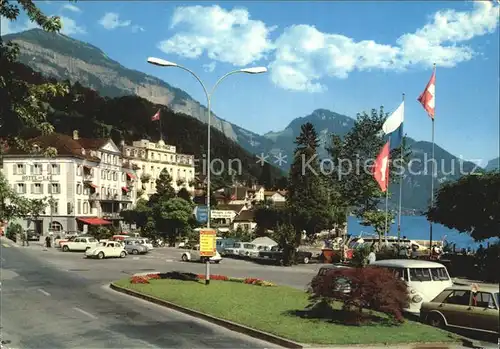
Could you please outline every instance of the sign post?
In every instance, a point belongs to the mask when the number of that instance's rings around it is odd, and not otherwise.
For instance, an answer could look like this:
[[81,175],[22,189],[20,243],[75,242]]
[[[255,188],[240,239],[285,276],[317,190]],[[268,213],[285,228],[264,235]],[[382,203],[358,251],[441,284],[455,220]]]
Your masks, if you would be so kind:
[[216,253],[216,229],[200,229],[200,256],[206,258],[205,285],[209,285],[210,281],[210,263],[209,258],[214,256]]

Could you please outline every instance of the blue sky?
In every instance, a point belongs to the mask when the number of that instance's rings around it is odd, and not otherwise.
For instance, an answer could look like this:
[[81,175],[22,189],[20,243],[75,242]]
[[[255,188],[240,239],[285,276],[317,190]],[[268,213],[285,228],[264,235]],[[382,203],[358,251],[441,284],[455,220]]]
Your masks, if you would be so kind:
[[[221,84],[213,98],[213,109],[220,117],[258,133],[281,130],[295,118],[310,114],[314,109],[323,108],[351,116],[359,112],[383,105],[389,111],[396,109],[404,92],[406,96],[405,131],[416,140],[431,140],[431,120],[416,100],[430,78],[433,62],[437,62],[436,101],[436,142],[454,154],[469,159],[486,161],[499,156],[499,51],[498,6],[486,1],[481,3],[465,2],[247,2],[195,3],[155,2],[81,1],[74,3],[54,1],[38,3],[46,13],[63,16],[64,32],[73,37],[91,43],[125,66],[156,76],[184,90],[205,105],[202,89],[192,77],[180,69],[155,67],[145,63],[148,55],[170,60],[194,70],[210,86],[222,75],[231,70],[251,66],[266,66],[270,70],[267,74],[251,76],[243,74],[232,76]],[[25,29],[22,17],[17,24],[10,24],[10,31]],[[2,21],[2,33],[7,29]]]

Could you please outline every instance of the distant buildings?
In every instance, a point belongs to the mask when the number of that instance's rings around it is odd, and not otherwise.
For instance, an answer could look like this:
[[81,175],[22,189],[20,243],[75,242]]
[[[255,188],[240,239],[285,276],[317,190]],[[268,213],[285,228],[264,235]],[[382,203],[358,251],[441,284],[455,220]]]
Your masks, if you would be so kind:
[[[155,192],[155,181],[163,168],[167,168],[173,179],[173,187],[178,190],[182,187],[189,189],[193,186],[194,174],[194,159],[192,155],[177,154],[173,146],[165,145],[162,141],[155,143],[144,140],[133,142],[132,147],[122,144],[120,148],[110,139],[94,139],[80,138],[77,130],[71,136],[55,133],[38,137],[30,141],[34,151],[29,153],[11,148],[3,157],[3,174],[16,193],[31,199],[49,198],[52,203],[33,221],[28,217],[21,222],[24,229],[32,229],[39,233],[45,234],[49,231],[81,231],[90,225],[119,225],[121,218],[119,214],[121,210],[132,208],[140,195],[149,196]],[[48,157],[36,151],[53,147],[58,154],[54,157]]]

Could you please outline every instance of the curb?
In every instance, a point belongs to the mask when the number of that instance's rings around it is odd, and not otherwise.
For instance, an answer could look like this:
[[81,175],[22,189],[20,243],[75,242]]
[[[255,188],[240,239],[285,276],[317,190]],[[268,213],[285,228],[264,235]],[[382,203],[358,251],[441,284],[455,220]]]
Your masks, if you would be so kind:
[[296,349],[306,348],[303,345],[277,336],[226,320],[197,311],[177,305],[173,303],[126,288],[117,285],[111,282],[110,288],[116,291],[148,301],[183,313],[194,317],[202,319],[228,329],[240,333],[247,335],[254,338],[278,345],[285,348]]

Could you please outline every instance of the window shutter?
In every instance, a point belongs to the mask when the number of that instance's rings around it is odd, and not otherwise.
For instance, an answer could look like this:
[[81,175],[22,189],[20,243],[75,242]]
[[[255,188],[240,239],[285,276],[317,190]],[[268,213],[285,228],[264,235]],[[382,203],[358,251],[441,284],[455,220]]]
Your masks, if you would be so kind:
[[31,171],[31,175],[35,174],[34,173],[34,165],[30,165]]
[[34,184],[31,184],[31,192],[32,194],[35,193]]
[[13,174],[16,175],[17,175],[17,164],[14,164],[13,167]]
[[50,182],[47,187],[47,192],[48,194],[52,194],[52,185]]

